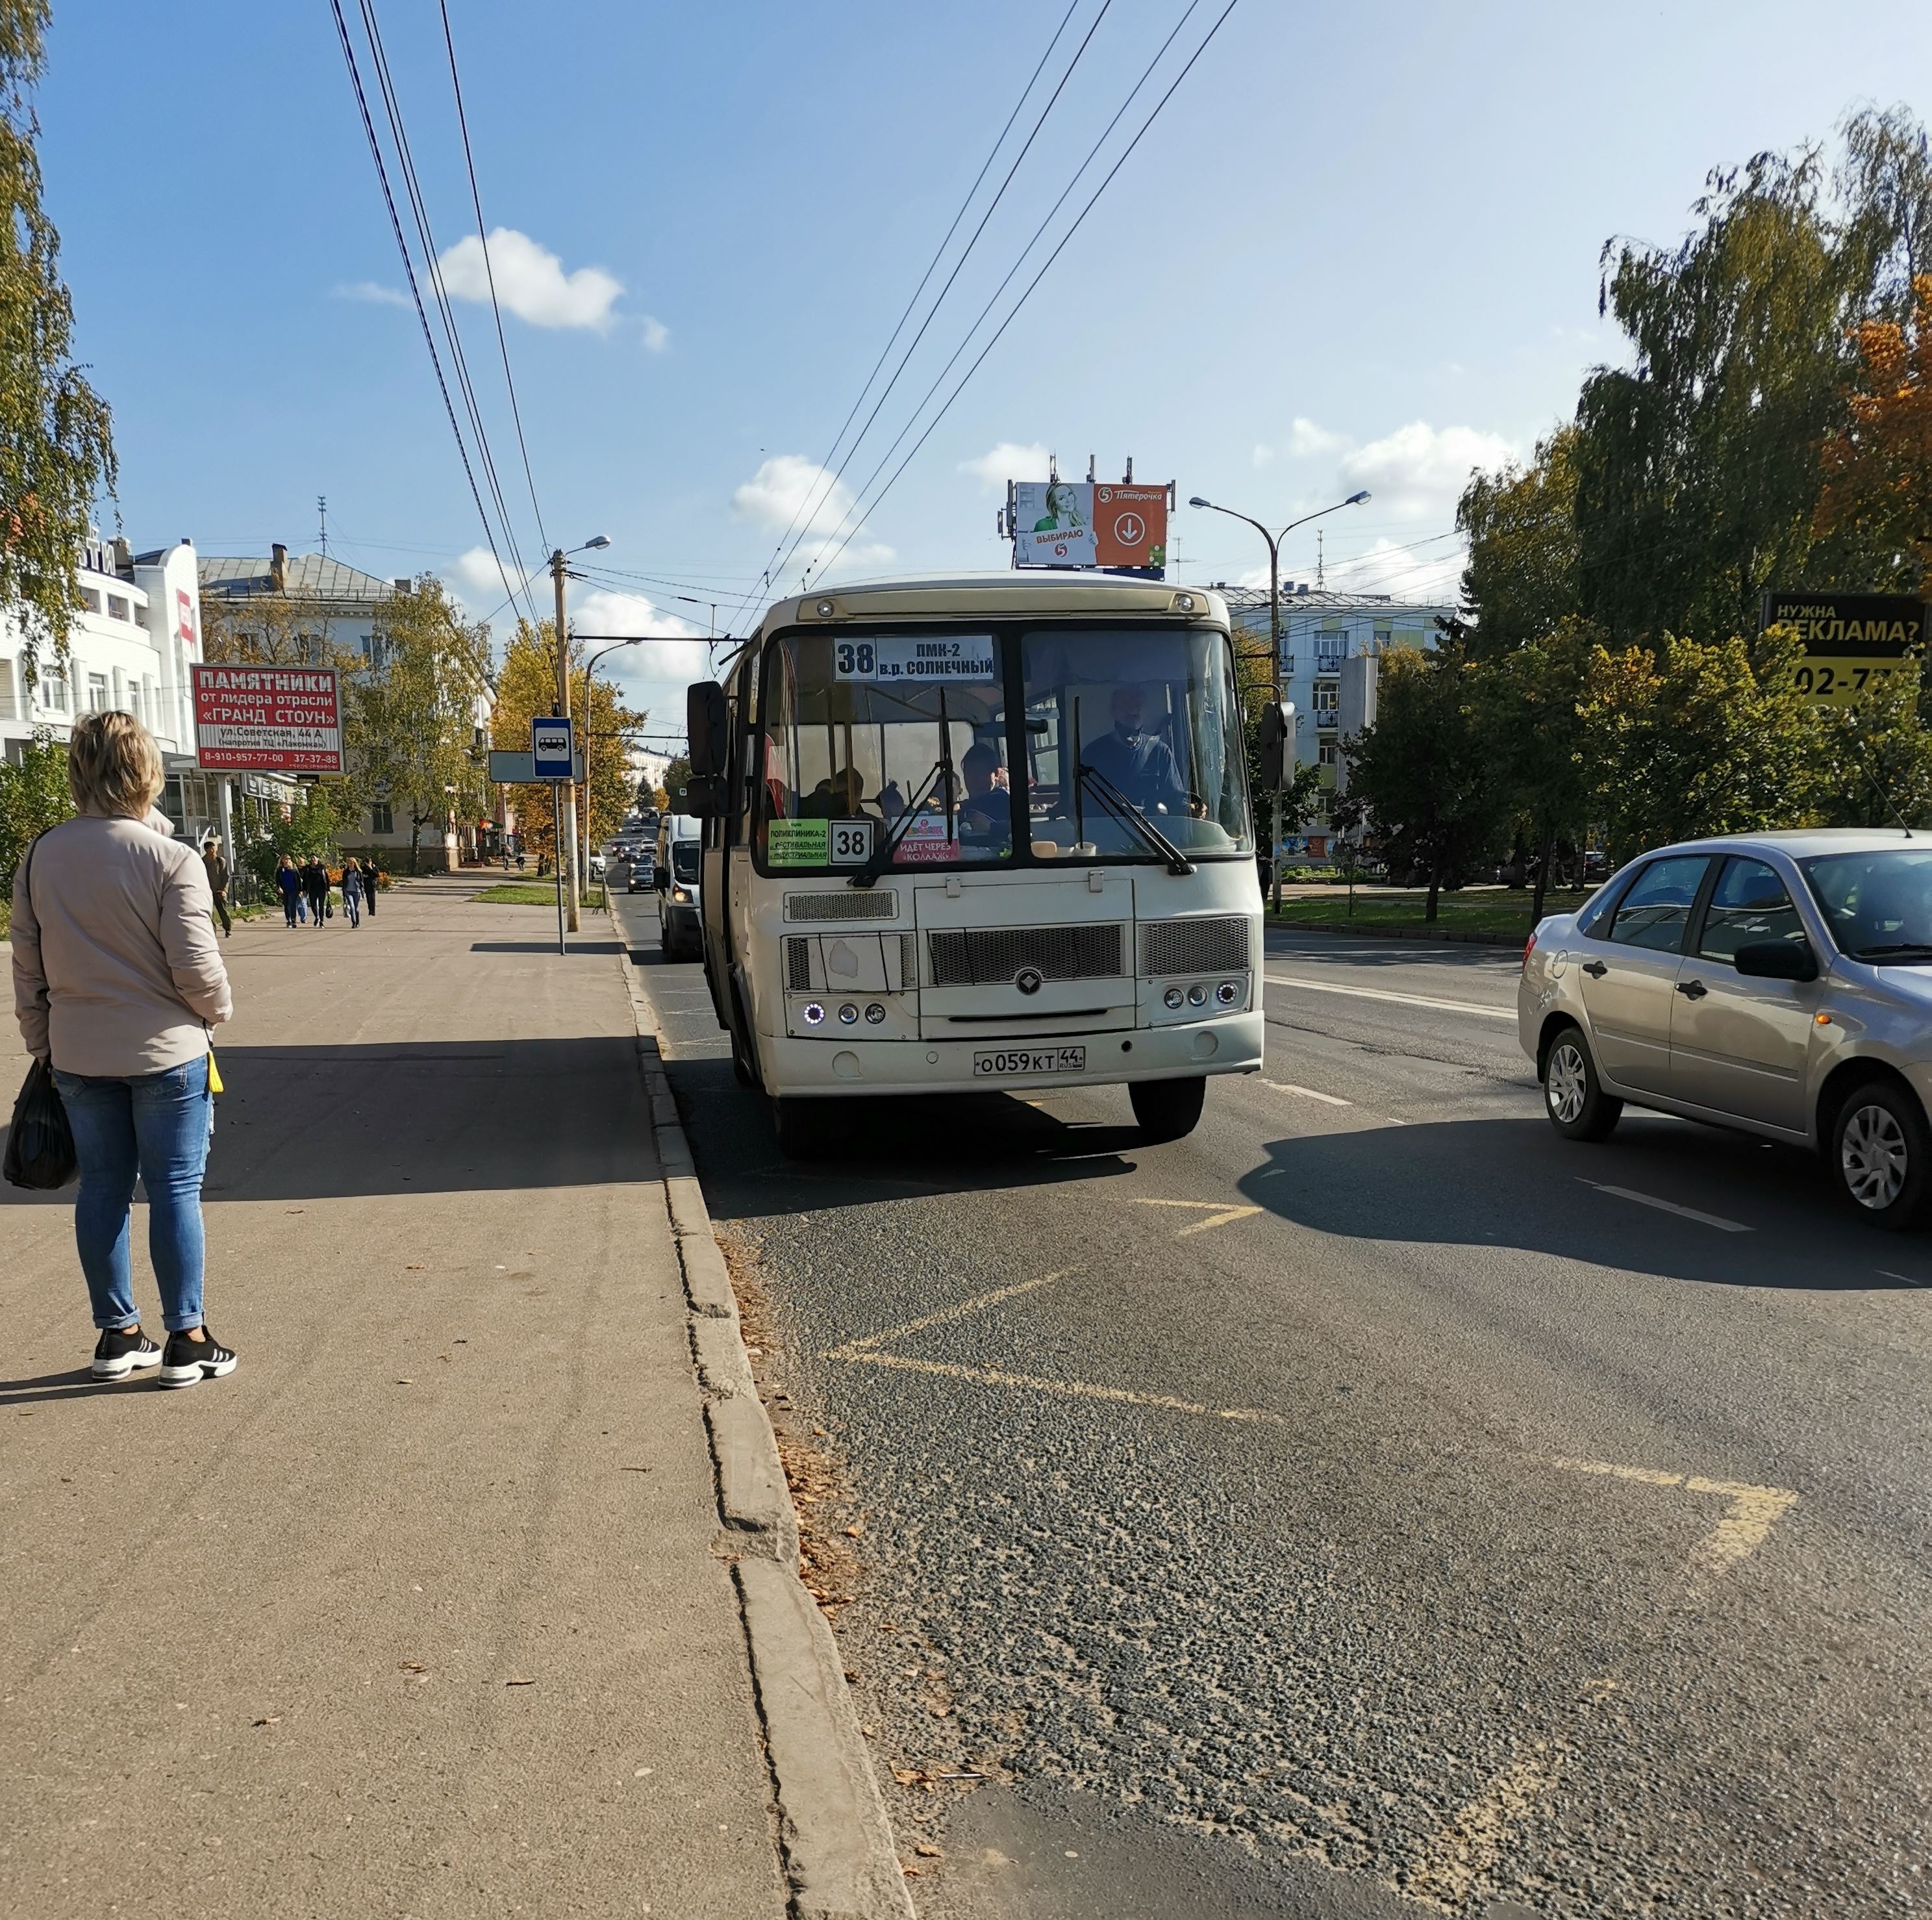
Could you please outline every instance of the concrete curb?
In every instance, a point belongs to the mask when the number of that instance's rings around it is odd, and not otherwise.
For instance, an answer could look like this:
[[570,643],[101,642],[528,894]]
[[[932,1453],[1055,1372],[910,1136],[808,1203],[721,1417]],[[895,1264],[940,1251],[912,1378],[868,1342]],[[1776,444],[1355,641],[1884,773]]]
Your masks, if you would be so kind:
[[795,1920],[913,1920],[914,1910],[871,1760],[830,1628],[798,1577],[799,1525],[770,1423],[758,1398],[725,1263],[716,1243],[692,1155],[662,1066],[656,1014],[620,937],[618,962],[632,1006],[640,1058],[688,1306],[688,1325],[717,1481],[725,1550],[731,1556],[778,1808],[779,1833]]

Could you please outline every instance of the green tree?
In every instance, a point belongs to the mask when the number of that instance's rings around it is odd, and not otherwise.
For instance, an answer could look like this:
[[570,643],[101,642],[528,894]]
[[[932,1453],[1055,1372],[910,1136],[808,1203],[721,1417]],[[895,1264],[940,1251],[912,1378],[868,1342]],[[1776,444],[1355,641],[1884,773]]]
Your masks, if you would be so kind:
[[1459,502],[1456,524],[1471,543],[1462,588],[1466,616],[1474,624],[1468,643],[1478,658],[1495,660],[1527,642],[1541,640],[1578,613],[1576,428],[1565,425],[1538,445],[1527,469],[1508,464],[1495,473],[1473,473]]
[[463,622],[440,580],[426,574],[382,603],[375,626],[374,660],[350,682],[345,702],[347,757],[352,761],[352,795],[357,808],[379,797],[410,820],[410,872],[418,872],[423,830],[434,826],[439,843],[454,820],[475,818],[487,798],[484,771],[476,734],[478,699],[490,690],[488,628]]
[[31,94],[44,68],[44,34],[51,15],[47,0],[0,0],[0,602],[19,609],[27,676],[36,677],[40,649],[47,643],[64,654],[73,614],[80,606],[74,570],[97,494],[112,490],[117,478],[109,409],[70,358],[74,316],[70,297],[58,272],[58,235],[41,205],[42,182]]
[[319,783],[303,785],[288,818],[262,824],[254,818],[252,809],[242,809],[235,818],[238,867],[250,878],[258,898],[275,898],[274,874],[280,854],[287,853],[298,862],[311,856],[332,862],[338,838],[354,830],[358,815],[345,801],[342,787]]
[[[1267,632],[1238,626],[1232,632],[1236,686],[1242,714],[1244,745],[1258,843],[1267,848],[1273,825],[1273,795],[1264,785],[1259,730],[1262,713],[1274,697],[1271,645]],[[1324,816],[1332,785],[1318,764],[1295,761],[1290,739],[1281,794],[1281,829],[1285,837],[1300,835],[1311,821]]]
[[1364,828],[1395,874],[1414,873],[1426,879],[1426,921],[1437,919],[1441,886],[1457,884],[1491,855],[1508,815],[1506,789],[1502,785],[1481,670],[1453,639],[1432,652],[1399,649],[1382,657],[1376,723],[1342,744],[1348,770],[1348,796],[1336,807],[1336,818],[1351,828]]
[[669,811],[682,812],[686,789],[692,776],[691,764],[688,754],[680,754],[673,758],[667,766],[663,778],[662,790]]
[[46,728],[35,728],[18,762],[0,761],[0,915],[10,899],[20,862],[35,837],[74,812],[66,778],[67,750]]
[[1711,644],[1668,635],[1654,648],[1594,649],[1579,710],[1584,724],[1592,813],[1606,825],[1610,856],[1618,863],[1653,846],[1690,838],[1805,826],[1812,823],[1820,766],[1820,712],[1809,697],[1795,690],[1792,675],[1802,656],[1790,629],[1775,629],[1755,650],[1739,637]]

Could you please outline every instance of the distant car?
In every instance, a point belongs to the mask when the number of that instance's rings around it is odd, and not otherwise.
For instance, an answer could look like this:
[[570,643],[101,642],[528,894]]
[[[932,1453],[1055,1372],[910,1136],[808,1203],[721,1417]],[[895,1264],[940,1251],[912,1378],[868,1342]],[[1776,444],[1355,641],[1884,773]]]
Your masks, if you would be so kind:
[[589,877],[594,880],[603,880],[607,872],[607,858],[602,852],[593,849],[590,856],[589,862]]
[[656,869],[654,862],[649,855],[640,853],[628,861],[627,891],[631,893],[646,892],[656,890]]
[[658,886],[663,896],[661,910],[661,946],[668,958],[702,958],[703,944],[700,886],[702,825],[696,818],[673,814],[664,818],[660,825],[657,850]]
[[1819,1150],[1837,1189],[1862,1217],[1885,1228],[1904,1228],[1920,1212],[1932,1175],[1932,842],[1895,831],[1862,829],[1786,832],[1706,840],[1666,847],[1630,862],[1577,912],[1540,921],[1526,950],[1518,995],[1519,1040],[1536,1064],[1550,1121],[1567,1138],[1599,1142],[1610,1133],[1627,1102]]

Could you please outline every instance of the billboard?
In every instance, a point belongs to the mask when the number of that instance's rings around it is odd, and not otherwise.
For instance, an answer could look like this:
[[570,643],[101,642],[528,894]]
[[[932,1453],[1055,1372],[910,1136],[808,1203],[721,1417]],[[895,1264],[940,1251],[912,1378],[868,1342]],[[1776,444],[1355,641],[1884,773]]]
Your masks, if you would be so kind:
[[1165,563],[1171,486],[1054,481],[1013,483],[1012,531],[1016,565],[1023,567],[1162,568]]
[[190,667],[198,766],[206,771],[253,770],[294,774],[340,774],[344,770],[339,680],[334,668],[195,664]]
[[1868,688],[1901,670],[1916,676],[1926,638],[1926,603],[1908,597],[1771,592],[1763,597],[1761,626],[1785,625],[1795,628],[1807,658],[1796,676],[1798,688],[1824,704],[1850,705]]

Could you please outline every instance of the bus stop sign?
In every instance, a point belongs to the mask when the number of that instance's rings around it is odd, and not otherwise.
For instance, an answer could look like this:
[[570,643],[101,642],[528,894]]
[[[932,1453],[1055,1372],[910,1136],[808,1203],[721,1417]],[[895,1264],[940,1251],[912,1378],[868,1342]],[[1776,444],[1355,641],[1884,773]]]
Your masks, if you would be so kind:
[[568,718],[534,717],[532,722],[532,750],[534,778],[538,782],[568,782],[573,778],[572,723]]

